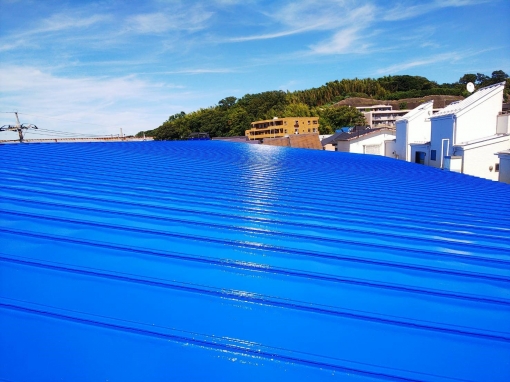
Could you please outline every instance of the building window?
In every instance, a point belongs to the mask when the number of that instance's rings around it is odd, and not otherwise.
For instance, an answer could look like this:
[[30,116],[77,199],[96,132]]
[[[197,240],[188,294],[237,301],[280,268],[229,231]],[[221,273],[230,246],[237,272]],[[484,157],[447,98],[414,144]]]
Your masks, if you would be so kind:
[[496,163],[495,166],[495,172],[499,172],[499,163]]
[[424,152],[417,151],[415,154],[415,163],[421,164],[425,164],[425,159],[426,153]]
[[308,133],[310,133],[310,128],[308,128]]
[[285,133],[287,133],[287,129],[285,129]]
[[318,121],[314,120],[313,123],[314,124],[318,124]]
[[434,160],[435,162],[436,158],[436,150],[431,150],[430,156],[430,160]]
[[310,125],[310,121],[308,121],[308,125]]
[[313,128],[313,132],[316,133],[316,128]]

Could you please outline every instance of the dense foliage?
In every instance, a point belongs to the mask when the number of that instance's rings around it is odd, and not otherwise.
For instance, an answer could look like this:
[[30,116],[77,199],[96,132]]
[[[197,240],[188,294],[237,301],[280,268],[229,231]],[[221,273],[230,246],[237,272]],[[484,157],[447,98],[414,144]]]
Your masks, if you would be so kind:
[[[365,123],[363,115],[355,109],[344,106],[333,106],[333,104],[349,97],[360,97],[384,100],[396,100],[434,95],[456,95],[468,96],[465,85],[471,81],[478,88],[504,81],[507,83],[504,97],[507,102],[510,94],[510,79],[505,72],[498,70],[488,76],[480,73],[463,75],[458,82],[439,84],[424,77],[404,75],[382,77],[378,79],[346,79],[329,82],[318,88],[292,92],[271,91],[255,94],[247,94],[239,99],[231,96],[220,100],[216,106],[198,110],[187,114],[183,112],[171,116],[160,126],[153,130],[145,131],[146,136],[151,136],[158,140],[175,140],[184,139],[192,132],[207,132],[211,137],[224,136],[243,136],[252,121],[270,119],[274,117],[295,117],[320,116],[320,134],[332,133],[337,128]],[[143,136],[142,131],[136,136]]]

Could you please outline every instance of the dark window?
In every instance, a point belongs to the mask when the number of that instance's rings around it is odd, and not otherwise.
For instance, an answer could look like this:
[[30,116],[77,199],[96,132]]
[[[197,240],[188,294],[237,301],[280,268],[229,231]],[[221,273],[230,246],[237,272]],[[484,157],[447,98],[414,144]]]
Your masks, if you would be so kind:
[[430,156],[430,160],[434,160],[435,162],[436,158],[436,150],[431,150]]
[[495,172],[499,172],[499,163],[496,163],[495,166]]
[[424,152],[417,151],[415,154],[415,163],[421,164],[425,164],[425,157],[426,153]]

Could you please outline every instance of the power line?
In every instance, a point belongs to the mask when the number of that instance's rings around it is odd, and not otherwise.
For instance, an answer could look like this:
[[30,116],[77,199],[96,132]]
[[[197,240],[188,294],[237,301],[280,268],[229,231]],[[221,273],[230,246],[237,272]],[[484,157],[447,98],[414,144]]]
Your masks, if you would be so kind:
[[91,134],[86,134],[71,132],[56,130],[40,128],[37,130],[44,132],[59,134],[71,135],[90,136],[103,136],[105,135]]
[[27,133],[39,135],[43,135],[51,137],[68,138],[95,138],[104,137],[106,136],[96,135],[76,134],[70,134],[54,132],[44,132],[46,131],[37,132],[29,131],[31,132],[27,132]]
[[19,114],[31,116],[41,118],[47,118],[61,121],[74,123],[78,123],[82,124],[99,126],[104,127],[111,127],[115,125],[105,125],[93,123],[89,123],[81,121],[77,121],[69,120],[62,119],[48,116],[36,115],[24,113],[19,113]]

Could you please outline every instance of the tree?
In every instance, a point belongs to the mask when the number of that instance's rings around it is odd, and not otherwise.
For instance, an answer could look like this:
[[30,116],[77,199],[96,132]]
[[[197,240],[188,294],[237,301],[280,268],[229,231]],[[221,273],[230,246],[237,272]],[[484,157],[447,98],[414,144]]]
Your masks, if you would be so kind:
[[289,102],[285,92],[281,91],[270,91],[256,94],[247,94],[237,101],[237,105],[244,108],[252,121],[261,120],[274,117],[282,114],[285,107]]
[[234,107],[228,110],[226,121],[227,120],[228,131],[227,136],[241,136],[245,135],[245,131],[250,128],[251,121],[249,116],[245,109],[241,107]]
[[153,136],[155,140],[178,140],[185,139],[191,132],[188,125],[188,118],[184,116],[180,116],[171,120],[164,122],[161,126],[154,130],[154,134]]
[[340,128],[348,126],[366,125],[366,121],[364,115],[355,108],[347,106],[341,106],[339,107],[332,107],[321,109],[319,109],[319,113],[320,117],[319,122],[319,129],[321,134],[329,134]]
[[476,85],[481,86],[485,86],[491,78],[486,75],[481,73],[477,73],[476,76]]
[[284,117],[306,117],[313,116],[309,106],[303,103],[289,103],[285,108],[281,116]]
[[167,122],[171,122],[180,118],[182,118],[186,116],[186,113],[183,111],[179,112],[181,113],[177,113],[173,115],[168,118]]
[[492,74],[491,80],[495,85],[495,83],[499,83],[505,81],[509,77],[508,74],[507,74],[501,70],[497,70],[499,71],[493,71]]
[[472,83],[476,83],[477,79],[477,75],[475,74],[465,74],[460,78],[458,82],[461,84],[465,85],[470,82]]
[[218,106],[223,110],[226,110],[234,106],[238,98],[231,96],[223,99],[218,102]]

